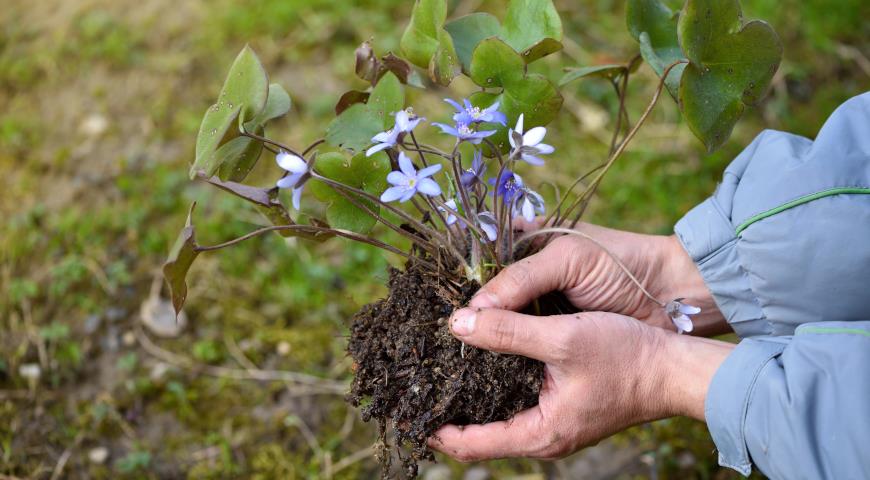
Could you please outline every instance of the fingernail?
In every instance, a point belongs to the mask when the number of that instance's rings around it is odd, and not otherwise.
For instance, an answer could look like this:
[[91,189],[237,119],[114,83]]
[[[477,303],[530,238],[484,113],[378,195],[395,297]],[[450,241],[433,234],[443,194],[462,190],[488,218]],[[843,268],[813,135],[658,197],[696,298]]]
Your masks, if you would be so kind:
[[497,297],[489,292],[481,291],[474,296],[469,303],[469,307],[480,308],[495,308],[499,307],[500,303]]
[[470,335],[474,330],[476,318],[476,312],[469,308],[464,308],[454,313],[453,320],[451,324],[453,332],[457,335],[462,336]]

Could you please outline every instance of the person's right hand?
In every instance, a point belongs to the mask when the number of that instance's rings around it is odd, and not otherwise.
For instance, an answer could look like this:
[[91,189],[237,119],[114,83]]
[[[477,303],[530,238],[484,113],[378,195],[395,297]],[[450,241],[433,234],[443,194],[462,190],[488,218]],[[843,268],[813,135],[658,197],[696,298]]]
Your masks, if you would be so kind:
[[[497,308],[518,311],[540,296],[553,291],[562,292],[573,305],[582,310],[604,311],[634,317],[648,324],[671,330],[676,329],[662,307],[648,299],[609,255],[592,241],[575,235],[558,235],[539,252],[508,266],[481,288],[468,305],[473,308]],[[604,228],[589,224],[580,224],[577,229],[604,245],[627,267],[648,292],[664,303],[682,297],[686,303],[702,308],[701,314],[693,317],[694,335],[713,335],[727,332],[729,328],[717,307],[696,266],[675,236],[644,235]],[[525,230],[534,230],[533,225],[523,225]]]

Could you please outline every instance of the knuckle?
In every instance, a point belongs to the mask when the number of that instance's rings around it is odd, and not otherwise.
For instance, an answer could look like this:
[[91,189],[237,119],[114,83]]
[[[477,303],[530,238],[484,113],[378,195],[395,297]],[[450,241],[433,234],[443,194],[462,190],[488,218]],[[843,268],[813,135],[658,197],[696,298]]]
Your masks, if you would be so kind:
[[502,350],[511,350],[515,346],[517,337],[516,328],[515,330],[516,323],[509,316],[503,316],[492,323],[492,336],[493,342],[496,348]]

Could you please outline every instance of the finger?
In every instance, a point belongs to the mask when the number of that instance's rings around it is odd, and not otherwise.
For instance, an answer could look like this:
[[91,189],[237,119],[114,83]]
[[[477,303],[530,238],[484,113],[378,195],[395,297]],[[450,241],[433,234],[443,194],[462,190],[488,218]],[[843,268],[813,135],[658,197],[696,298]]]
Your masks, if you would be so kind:
[[509,420],[461,427],[454,425],[444,425],[427,441],[430,447],[460,461],[466,462],[509,457],[541,457],[545,444],[542,426],[544,422],[539,407],[534,407],[517,414]]
[[526,315],[507,310],[463,308],[455,312],[450,323],[453,334],[465,343],[485,349],[503,353],[513,353],[540,360],[549,363],[560,363],[564,358],[568,347],[565,340],[572,325],[562,316],[551,316],[543,317]]
[[494,278],[487,282],[469,303],[469,307],[480,308],[497,308],[511,310],[518,310],[544,294],[564,288],[570,263],[567,259],[563,244],[558,242],[550,244],[541,251],[506,267]]

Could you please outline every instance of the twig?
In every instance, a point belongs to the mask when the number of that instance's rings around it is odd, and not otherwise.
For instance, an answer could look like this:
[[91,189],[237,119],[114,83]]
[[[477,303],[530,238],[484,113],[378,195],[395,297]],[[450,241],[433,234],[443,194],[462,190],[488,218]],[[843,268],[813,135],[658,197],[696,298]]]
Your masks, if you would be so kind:
[[376,448],[377,444],[376,443],[363,449],[357,451],[343,458],[334,464],[331,472],[333,475],[346,468],[360,461],[372,457],[372,450]]
[[71,445],[64,450],[54,468],[50,480],[56,480],[60,478],[67,463],[73,452],[80,444],[84,437],[84,430],[78,432]]

